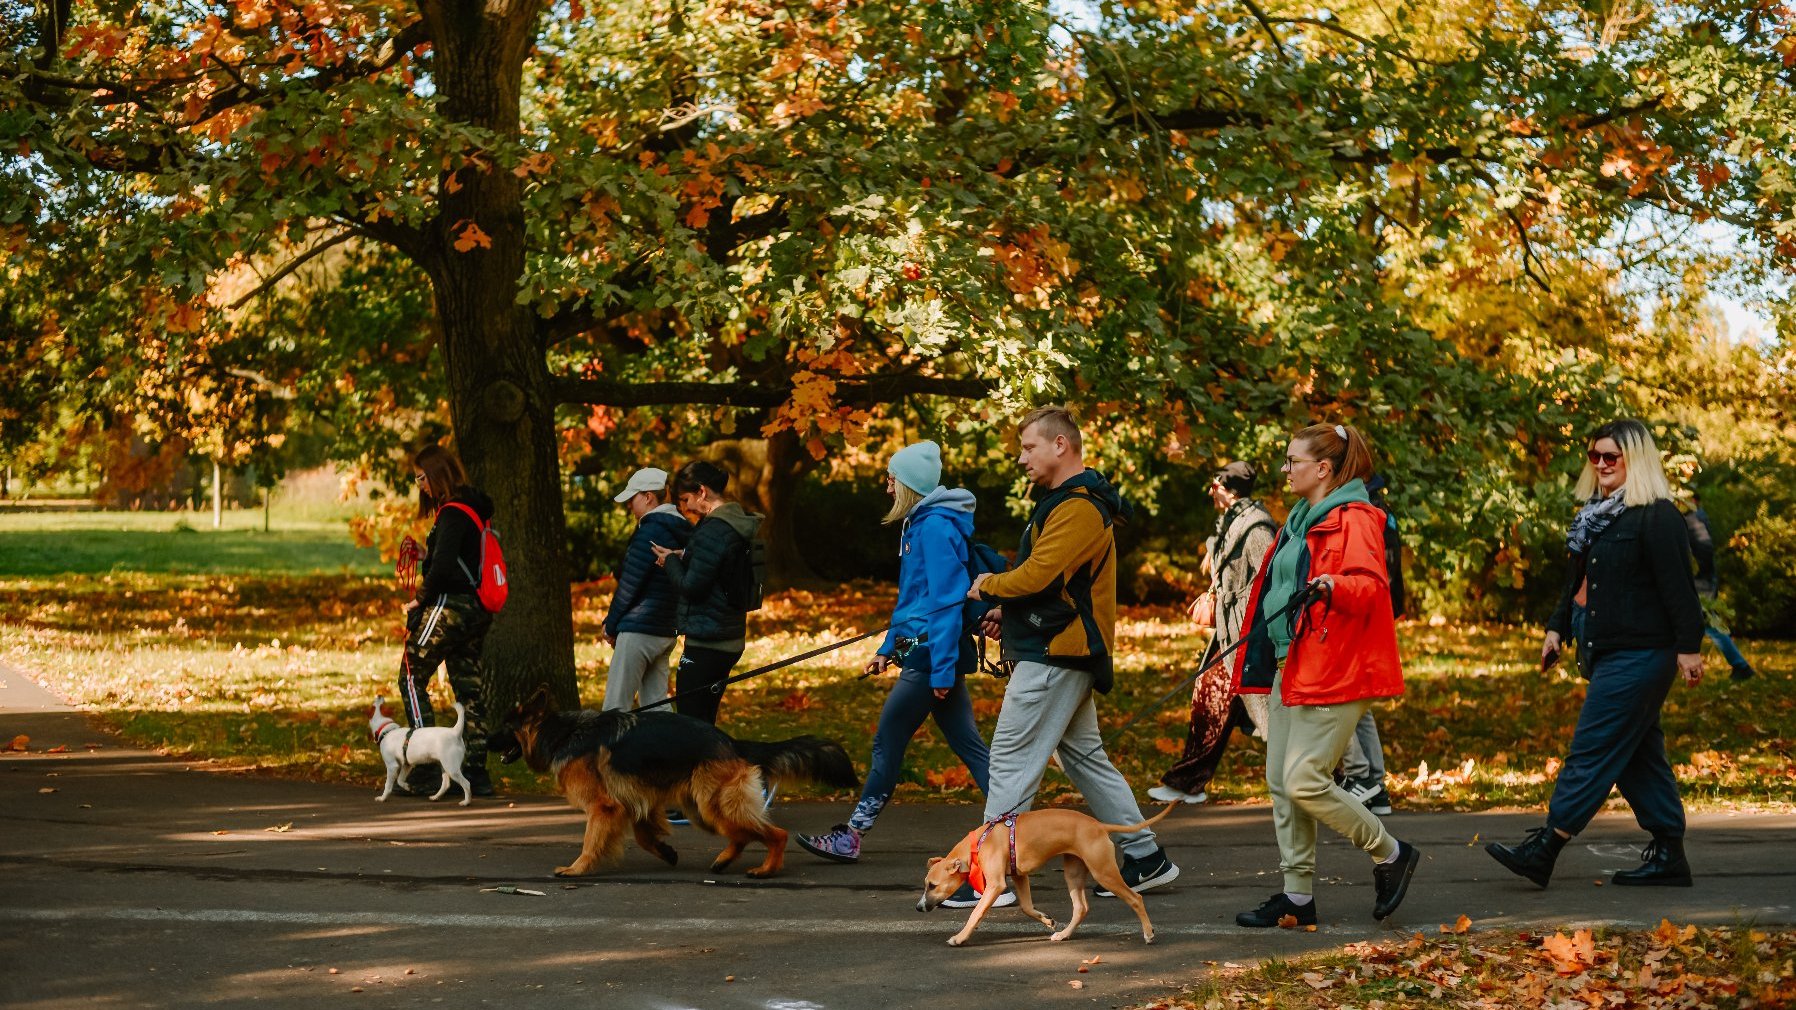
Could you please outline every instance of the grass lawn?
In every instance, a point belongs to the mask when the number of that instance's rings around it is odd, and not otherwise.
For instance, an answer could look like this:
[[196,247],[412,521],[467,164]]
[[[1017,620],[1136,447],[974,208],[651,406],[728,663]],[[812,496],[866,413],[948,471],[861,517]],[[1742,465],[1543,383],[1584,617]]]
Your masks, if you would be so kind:
[[259,510],[233,510],[222,513],[222,529],[213,530],[211,512],[69,512],[37,513],[0,510],[0,577],[142,573],[181,574],[348,572],[369,576],[383,570],[376,552],[351,543],[343,520],[308,515],[297,519],[276,507],[270,532],[263,532],[263,513]]
[[[173,516],[59,515],[28,530],[0,526],[0,659],[33,672],[56,691],[93,709],[131,741],[177,754],[288,775],[376,784],[382,768],[365,732],[368,709],[376,694],[395,695],[402,595],[375,559],[350,546],[340,526],[324,522],[274,533],[175,529]],[[1395,801],[1413,810],[1543,806],[1583,698],[1581,681],[1561,671],[1545,678],[1533,668],[1538,646],[1534,629],[1406,624],[1401,631],[1409,685],[1407,695],[1378,709]],[[1790,811],[1796,778],[1795,642],[1742,642],[1761,675],[1742,684],[1714,675],[1696,689],[1675,688],[1665,710],[1665,729],[1686,798],[1694,808],[1757,806]],[[719,720],[733,734],[760,739],[815,732],[844,741],[863,767],[887,683],[855,676],[876,645],[871,641],[730,689]],[[883,625],[892,600],[888,587],[852,586],[826,595],[776,594],[754,619],[742,670]],[[1125,608],[1119,628],[1118,688],[1099,703],[1106,726],[1114,726],[1187,675],[1202,641],[1178,611],[1168,608]],[[1110,752],[1139,791],[1152,784],[1183,746],[1186,712],[1182,699],[1138,723]],[[971,779],[930,728],[912,746],[900,799],[975,800]],[[609,650],[598,641],[608,585],[576,588],[577,665],[583,698],[597,707]],[[1238,734],[1210,793],[1220,802],[1264,801],[1262,747]],[[981,675],[972,682],[976,713],[988,733],[1001,702],[1003,683]],[[546,789],[525,769],[505,768],[512,789]],[[1065,778],[1051,773],[1043,789],[1048,797],[1071,794]]]
[[1348,1007],[1376,1010],[1434,1010],[1438,1007],[1501,1010],[1523,1007],[1788,1007],[1796,1004],[1796,931],[1676,926],[1665,920],[1654,930],[1554,932],[1551,936],[1509,931],[1479,931],[1465,920],[1440,926],[1440,935],[1349,944],[1341,951],[1267,962],[1253,967],[1210,962],[1209,980],[1179,996],[1140,1006],[1134,1010],[1232,1010],[1244,1007],[1277,1007],[1295,1010]]

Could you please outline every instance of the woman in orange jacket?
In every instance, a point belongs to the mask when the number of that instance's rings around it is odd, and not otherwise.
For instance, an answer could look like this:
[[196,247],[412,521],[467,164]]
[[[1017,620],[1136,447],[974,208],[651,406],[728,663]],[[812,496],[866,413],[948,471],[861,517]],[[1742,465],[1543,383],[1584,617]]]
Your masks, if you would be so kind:
[[[1241,631],[1247,643],[1236,659],[1235,689],[1244,694],[1269,694],[1266,770],[1285,886],[1257,908],[1237,915],[1241,927],[1272,927],[1288,914],[1303,926],[1317,922],[1313,890],[1317,822],[1342,834],[1374,858],[1375,918],[1383,920],[1400,905],[1420,857],[1416,848],[1389,835],[1378,818],[1333,781],[1332,773],[1347,749],[1358,722],[1374,699],[1398,696],[1404,690],[1384,553],[1384,515],[1368,498],[1364,480],[1373,470],[1369,447],[1357,430],[1340,424],[1307,426],[1292,439],[1283,467],[1289,488],[1298,498],[1259,571]],[[1310,593],[1306,603],[1281,615],[1301,589]]]

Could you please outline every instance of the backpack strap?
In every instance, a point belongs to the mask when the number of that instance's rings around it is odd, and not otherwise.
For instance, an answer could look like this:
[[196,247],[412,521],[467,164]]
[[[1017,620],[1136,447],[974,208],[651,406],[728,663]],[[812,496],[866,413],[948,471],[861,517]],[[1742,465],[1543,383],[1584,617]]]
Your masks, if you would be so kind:
[[479,541],[479,558],[475,580],[476,589],[484,582],[485,569],[485,560],[486,534],[489,529],[488,524],[482,521],[476,512],[464,503],[451,501],[444,504],[437,512],[438,519],[447,509],[455,509],[466,515],[476,528]]

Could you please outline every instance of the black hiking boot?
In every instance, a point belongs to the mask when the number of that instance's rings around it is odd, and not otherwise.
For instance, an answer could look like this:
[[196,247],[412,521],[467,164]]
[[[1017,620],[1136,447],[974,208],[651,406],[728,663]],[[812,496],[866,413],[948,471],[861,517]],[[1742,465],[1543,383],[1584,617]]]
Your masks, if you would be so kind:
[[1533,830],[1521,844],[1512,847],[1493,842],[1486,845],[1486,852],[1511,871],[1530,880],[1543,889],[1547,887],[1558,855],[1568,840],[1549,827],[1542,827]]
[[1623,886],[1671,886],[1690,887],[1693,883],[1690,868],[1684,852],[1682,838],[1654,838],[1642,852],[1643,865],[1634,870],[1616,872],[1612,877],[1613,884]]

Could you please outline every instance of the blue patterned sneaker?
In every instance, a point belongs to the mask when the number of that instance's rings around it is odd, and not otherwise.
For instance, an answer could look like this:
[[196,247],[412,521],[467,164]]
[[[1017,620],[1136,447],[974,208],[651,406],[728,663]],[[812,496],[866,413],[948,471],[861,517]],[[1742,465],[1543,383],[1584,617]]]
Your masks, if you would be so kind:
[[854,863],[858,861],[861,839],[861,833],[845,824],[838,824],[829,833],[817,836],[795,835],[795,839],[800,847],[825,860],[841,863]]

